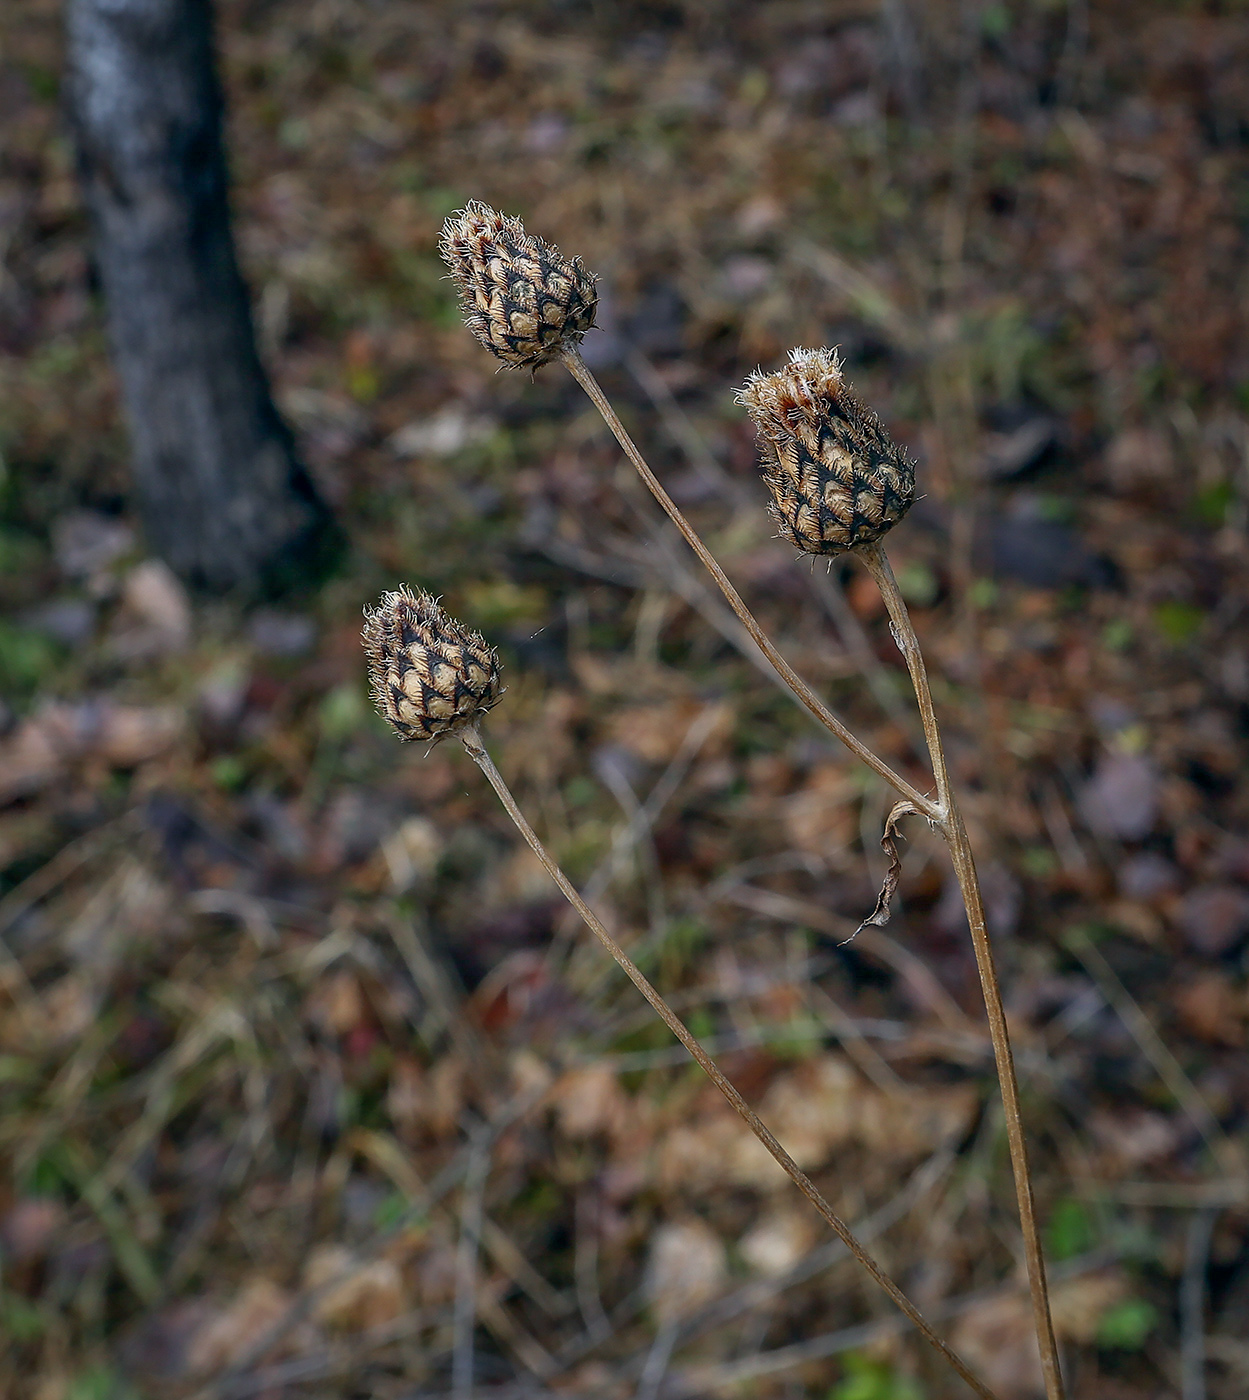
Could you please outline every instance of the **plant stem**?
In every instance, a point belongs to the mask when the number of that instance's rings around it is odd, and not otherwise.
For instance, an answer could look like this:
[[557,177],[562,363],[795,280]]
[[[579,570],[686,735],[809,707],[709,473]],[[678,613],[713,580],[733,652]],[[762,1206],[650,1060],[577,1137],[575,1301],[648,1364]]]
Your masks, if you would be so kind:
[[906,662],[915,691],[937,787],[940,814],[935,820],[946,840],[966,910],[987,1013],[1006,1122],[1008,1141],[1024,1244],[1036,1334],[1048,1400],[1063,1400],[1064,1390],[1051,1316],[1044,1261],[1040,1242],[1012,1048],[984,912],[983,901],[970,842],[950,787],[947,765],[919,643],[889,561],[879,541],[854,549],[877,584],[891,619],[896,640]]
[[714,579],[725,598],[753,640],[801,704],[861,760],[918,809],[920,813],[936,821],[940,815],[939,805],[920,793],[851,732],[790,666],[754,617],[712,554],[656,477],[624,427],[577,348],[573,346],[564,350],[563,362],[597,408],[633,466]]
[[696,1061],[775,1160],[828,1223],[854,1257],[924,1337],[976,1394],[987,1400],[996,1400],[992,1393],[934,1331],[894,1281],[885,1274],[796,1163],[623,949],[619,946],[543,846],[485,748],[477,730],[470,726],[459,732],[466,751],[486,777],[518,830],[562,893],[673,1034]]

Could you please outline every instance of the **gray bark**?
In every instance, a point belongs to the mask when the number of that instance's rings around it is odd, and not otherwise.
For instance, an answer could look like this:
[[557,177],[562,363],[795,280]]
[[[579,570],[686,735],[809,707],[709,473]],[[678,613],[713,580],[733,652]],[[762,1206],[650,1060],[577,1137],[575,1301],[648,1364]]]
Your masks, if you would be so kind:
[[336,536],[330,517],[294,452],[292,440],[275,407],[257,351],[247,292],[239,270],[230,225],[222,131],[222,99],[214,65],[210,0],[70,0],[68,11],[69,93],[84,192],[93,225],[96,258],[131,436],[135,485],[150,544],[185,580],[212,591],[273,589],[324,567]]

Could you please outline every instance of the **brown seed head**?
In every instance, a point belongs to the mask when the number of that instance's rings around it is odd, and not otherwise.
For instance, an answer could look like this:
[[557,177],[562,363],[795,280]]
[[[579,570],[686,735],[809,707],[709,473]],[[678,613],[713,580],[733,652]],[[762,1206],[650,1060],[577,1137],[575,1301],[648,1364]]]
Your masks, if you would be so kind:
[[403,740],[435,740],[473,724],[495,704],[500,696],[498,656],[481,635],[451,617],[430,594],[405,587],[384,594],[376,608],[366,608],[363,639],[373,700],[379,712]]
[[876,414],[853,395],[844,380],[836,351],[793,349],[786,367],[772,373],[751,375],[738,396],[751,415],[759,437],[764,478],[773,496],[772,512],[786,541],[811,554],[835,555],[883,536],[909,509],[914,500],[915,470],[913,461],[891,441]]
[[479,202],[472,202],[446,220],[439,248],[460,290],[465,323],[476,338],[509,367],[534,369],[557,358],[566,346],[576,345],[593,325],[597,302],[596,277],[585,269],[579,258],[565,259],[554,246],[526,233],[519,218],[505,216]]

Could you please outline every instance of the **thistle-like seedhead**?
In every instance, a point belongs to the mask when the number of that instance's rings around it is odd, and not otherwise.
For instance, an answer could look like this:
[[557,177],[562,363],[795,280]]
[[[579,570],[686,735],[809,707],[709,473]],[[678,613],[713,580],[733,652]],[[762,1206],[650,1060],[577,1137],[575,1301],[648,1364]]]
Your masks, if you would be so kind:
[[385,593],[377,606],[365,609],[365,623],[362,633],[372,697],[379,712],[402,740],[433,741],[477,722],[501,697],[498,656],[481,635],[449,615],[431,594],[404,587]]
[[465,324],[480,343],[509,367],[535,369],[558,358],[566,346],[576,345],[593,325],[597,302],[596,277],[585,269],[579,258],[565,259],[553,245],[526,233],[520,219],[501,214],[476,200],[446,219],[439,248],[460,291]]
[[754,421],[760,442],[763,475],[773,497],[771,510],[786,540],[807,553],[832,556],[882,537],[909,509],[914,499],[916,467],[904,450],[893,444],[876,414],[848,390],[836,351],[793,349],[786,366],[772,373],[752,373],[738,397]]

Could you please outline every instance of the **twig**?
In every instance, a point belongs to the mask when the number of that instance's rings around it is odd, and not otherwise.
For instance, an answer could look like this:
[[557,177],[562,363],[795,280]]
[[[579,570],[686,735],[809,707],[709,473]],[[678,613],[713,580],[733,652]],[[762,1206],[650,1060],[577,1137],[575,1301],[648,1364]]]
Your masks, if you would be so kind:
[[879,1267],[809,1179],[689,1031],[587,905],[539,840],[483,745],[479,733],[470,725],[458,733],[466,750],[488,780],[519,831],[560,890],[601,943],[780,1166],[824,1218],[859,1263],[931,1345],[978,1395],[992,1399],[992,1393],[967,1367],[963,1361],[940,1339],[900,1288]]
[[477,1267],[483,1211],[484,1188],[489,1169],[490,1155],[487,1144],[475,1139],[472,1144],[461,1196],[460,1234],[456,1258],[456,1287],[454,1309],[453,1392],[458,1400],[469,1400],[473,1392],[474,1368],[474,1338],[477,1310]]
[[921,650],[903,598],[882,545],[878,540],[860,546],[854,551],[866,567],[878,586],[890,617],[894,638],[904,658],[916,695],[922,725],[937,788],[937,806],[941,809],[936,818],[939,824],[950,810],[950,786],[947,765]]
[[[519,220],[506,220],[485,206],[471,204],[444,228],[442,250],[461,289],[469,330],[506,364],[535,367],[558,356],[601,414],[633,467],[709,573],[742,627],[800,704],[903,798],[889,813],[882,842],[891,862],[875,909],[862,926],[884,924],[901,865],[894,842],[897,821],[905,814],[924,815],[946,838],[965,905],[985,1001],[1004,1108],[1038,1344],[1047,1400],[1063,1400],[1063,1385],[1051,1319],[1011,1047],[969,839],[951,793],[947,767],[919,644],[878,536],[898,517],[882,511],[883,525],[866,544],[857,528],[828,534],[822,524],[817,539],[798,532],[791,537],[823,555],[830,540],[846,549],[857,547],[882,592],[913,684],[936,785],[935,799],[921,793],[848,729],[791,667],[747,607],[722,568],[639,452],[579,351],[579,341],[593,318],[593,284],[578,261],[567,263],[539,240],[527,240]],[[764,1145],[877,1281],[974,1388],[980,1388],[866,1253],[792,1160],[590,910],[545,851],[516,804],[471,723],[459,735],[542,864],[597,937]],[[556,324],[539,333],[533,315],[509,318],[485,290],[495,277],[484,250],[497,245],[514,260],[508,238],[533,254],[522,275],[557,309]],[[797,486],[785,498],[796,521],[805,514],[827,512]],[[781,433],[787,432],[794,394],[788,389],[773,404]],[[837,265],[837,278],[870,303],[873,289],[866,278],[851,278]],[[827,352],[810,352],[839,386],[839,361]],[[899,327],[887,299],[875,297],[877,318]],[[969,154],[963,150],[958,192],[965,207]],[[899,457],[894,485],[914,478]],[[961,253],[965,209],[959,208],[957,249]],[[864,418],[861,427],[875,434],[875,423]],[[560,305],[570,320],[560,327]],[[808,352],[794,352],[794,365]]]
[[1217,1212],[1211,1208],[1193,1212],[1187,1232],[1185,1267],[1180,1290],[1181,1355],[1181,1400],[1206,1400],[1205,1369],[1206,1352],[1205,1337],[1205,1316],[1206,1278],[1211,1240]]
[[1050,1309],[1044,1261],[1037,1222],[1013,1053],[972,850],[963,820],[952,795],[944,751],[919,642],[884,549],[877,541],[858,548],[857,552],[880,589],[913,684],[936,783],[939,812],[935,822],[945,836],[965,906],[990,1029],[1003,1106],[1026,1259],[1035,1328],[1048,1400],[1062,1400],[1064,1389]]
[[574,1274],[578,1306],[590,1338],[596,1342],[611,1334],[612,1325],[603,1307],[598,1280],[598,1213],[596,1205],[588,1191],[583,1190],[577,1195],[575,1208]]
[[607,423],[627,457],[715,581],[738,619],[799,702],[873,771],[919,809],[922,814],[936,819],[941,808],[911,785],[852,733],[789,665],[747,607],[721,567],[641,455],[577,349],[570,345],[563,350],[563,361]]
[[679,1320],[671,1316],[662,1323],[648,1352],[635,1394],[635,1400],[655,1400],[667,1371],[679,1332]]

